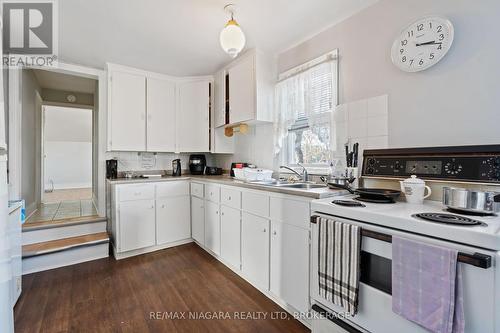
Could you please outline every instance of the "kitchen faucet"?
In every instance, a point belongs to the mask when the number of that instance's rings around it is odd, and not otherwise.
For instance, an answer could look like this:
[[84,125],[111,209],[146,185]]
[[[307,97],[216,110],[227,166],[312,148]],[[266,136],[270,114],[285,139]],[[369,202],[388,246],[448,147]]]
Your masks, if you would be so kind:
[[290,167],[288,166],[280,166],[280,169],[283,168],[288,170],[294,173],[302,179],[300,180],[307,182],[309,177],[308,178],[308,173],[306,169],[302,164],[298,163],[297,164],[297,165],[303,168],[302,175]]

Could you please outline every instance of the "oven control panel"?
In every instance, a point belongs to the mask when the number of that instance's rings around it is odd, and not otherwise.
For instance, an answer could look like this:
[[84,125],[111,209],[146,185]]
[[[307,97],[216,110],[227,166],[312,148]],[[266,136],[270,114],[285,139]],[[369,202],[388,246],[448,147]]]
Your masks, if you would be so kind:
[[492,154],[448,154],[444,153],[440,154],[416,154],[412,155],[398,154],[391,153],[391,150],[386,150],[389,154],[384,155],[382,151],[377,151],[365,151],[363,160],[362,175],[366,177],[407,178],[412,175],[416,175],[421,178],[426,179],[491,183],[500,183],[500,152]]

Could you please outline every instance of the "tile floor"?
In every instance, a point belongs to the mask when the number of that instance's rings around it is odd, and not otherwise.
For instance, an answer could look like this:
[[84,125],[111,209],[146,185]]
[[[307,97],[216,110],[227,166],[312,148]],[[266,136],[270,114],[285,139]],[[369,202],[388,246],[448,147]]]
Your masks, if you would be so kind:
[[62,201],[54,203],[45,203],[41,205],[38,209],[27,221],[27,223],[40,222],[74,218],[97,215],[97,212],[93,204],[92,200],[87,199],[85,200],[78,200]]

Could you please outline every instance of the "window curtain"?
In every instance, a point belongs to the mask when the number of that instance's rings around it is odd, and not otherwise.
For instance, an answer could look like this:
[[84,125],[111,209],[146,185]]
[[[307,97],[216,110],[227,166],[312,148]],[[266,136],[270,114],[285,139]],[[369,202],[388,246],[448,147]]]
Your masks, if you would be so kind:
[[310,128],[330,121],[330,116],[336,102],[336,82],[335,61],[331,60],[320,64],[294,75],[279,82],[276,86],[276,103],[274,121],[274,150],[275,156],[280,155],[289,133],[289,129],[300,119],[305,120]]

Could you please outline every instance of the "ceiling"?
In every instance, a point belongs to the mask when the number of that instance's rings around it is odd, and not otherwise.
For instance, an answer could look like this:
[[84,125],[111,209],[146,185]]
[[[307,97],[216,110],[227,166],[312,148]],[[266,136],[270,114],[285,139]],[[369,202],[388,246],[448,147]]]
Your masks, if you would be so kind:
[[219,46],[219,34],[228,18],[222,7],[228,3],[235,3],[237,8],[236,18],[247,37],[247,48],[258,47],[273,56],[330,26],[341,21],[379,0],[193,0],[65,0],[59,2],[59,57],[64,61],[103,69],[106,61],[172,75],[201,75],[213,73],[231,60]]
[[89,93],[93,94],[95,92],[96,82],[95,80],[81,77],[75,76],[49,71],[37,69],[33,69],[37,81],[41,88],[50,89],[73,92],[84,93]]

